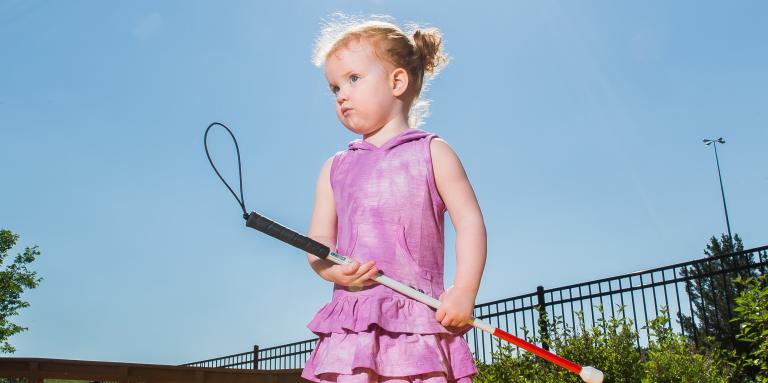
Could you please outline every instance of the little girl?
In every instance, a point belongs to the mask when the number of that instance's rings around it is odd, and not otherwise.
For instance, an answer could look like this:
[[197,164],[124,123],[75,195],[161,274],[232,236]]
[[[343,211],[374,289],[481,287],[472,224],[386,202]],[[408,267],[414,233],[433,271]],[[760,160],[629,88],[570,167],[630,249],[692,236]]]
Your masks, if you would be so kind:
[[[319,310],[307,327],[320,337],[302,373],[303,378],[316,382],[429,382],[470,382],[477,371],[472,354],[462,335],[467,332],[486,257],[486,235],[482,215],[472,188],[457,156],[447,143],[431,133],[416,129],[421,91],[426,77],[435,74],[448,60],[441,50],[441,36],[437,29],[418,30],[408,35],[391,23],[373,20],[355,23],[334,34],[328,28],[316,47],[316,63],[324,68],[330,89],[335,96],[335,107],[338,118],[346,128],[363,136],[327,160],[320,173],[309,231],[310,237],[355,260],[353,264],[341,266],[308,254],[309,265],[323,278],[335,284],[331,301]],[[447,209],[456,230],[457,267],[453,287],[443,290],[444,213]],[[442,305],[437,312],[422,304],[372,280],[378,271],[439,299]]]

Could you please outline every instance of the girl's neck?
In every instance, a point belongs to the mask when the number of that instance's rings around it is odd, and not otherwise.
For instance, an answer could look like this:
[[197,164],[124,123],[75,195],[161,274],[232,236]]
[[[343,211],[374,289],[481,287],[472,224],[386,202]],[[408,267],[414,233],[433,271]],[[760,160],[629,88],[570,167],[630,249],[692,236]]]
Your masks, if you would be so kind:
[[385,143],[390,139],[410,128],[408,124],[407,117],[403,118],[403,116],[399,116],[389,121],[382,127],[368,134],[364,134],[364,140],[378,147],[379,147]]

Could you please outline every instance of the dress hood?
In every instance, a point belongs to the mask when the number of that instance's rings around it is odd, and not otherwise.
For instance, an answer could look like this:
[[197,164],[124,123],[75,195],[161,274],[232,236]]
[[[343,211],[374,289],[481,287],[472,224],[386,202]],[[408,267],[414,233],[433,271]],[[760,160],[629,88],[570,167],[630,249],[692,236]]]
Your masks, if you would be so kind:
[[380,147],[378,147],[368,142],[361,138],[350,142],[348,146],[350,150],[388,150],[405,143],[423,138],[429,136],[431,133],[418,129],[410,128],[391,138]]

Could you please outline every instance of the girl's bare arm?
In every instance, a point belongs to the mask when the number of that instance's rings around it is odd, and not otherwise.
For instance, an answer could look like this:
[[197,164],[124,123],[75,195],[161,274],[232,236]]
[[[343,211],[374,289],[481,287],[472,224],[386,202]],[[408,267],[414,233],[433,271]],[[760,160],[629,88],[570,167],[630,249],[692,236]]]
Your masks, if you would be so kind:
[[487,243],[485,225],[477,199],[463,167],[457,155],[444,140],[436,138],[431,141],[431,149],[436,186],[445,204],[456,231],[456,273],[453,286],[449,288],[441,299],[441,308],[435,316],[445,326],[463,326],[471,316],[486,260]]

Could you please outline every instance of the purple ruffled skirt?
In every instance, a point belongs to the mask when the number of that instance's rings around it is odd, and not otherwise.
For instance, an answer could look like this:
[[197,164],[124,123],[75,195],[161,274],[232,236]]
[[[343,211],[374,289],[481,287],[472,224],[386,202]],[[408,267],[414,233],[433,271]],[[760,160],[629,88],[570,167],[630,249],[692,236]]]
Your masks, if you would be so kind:
[[466,342],[462,336],[466,331],[451,333],[434,318],[434,311],[424,304],[398,294],[383,294],[380,286],[358,292],[335,290],[332,301],[321,308],[307,327],[318,335],[319,339],[302,373],[302,378],[315,382],[341,382],[358,383],[379,382],[470,383],[477,371],[473,357]]

